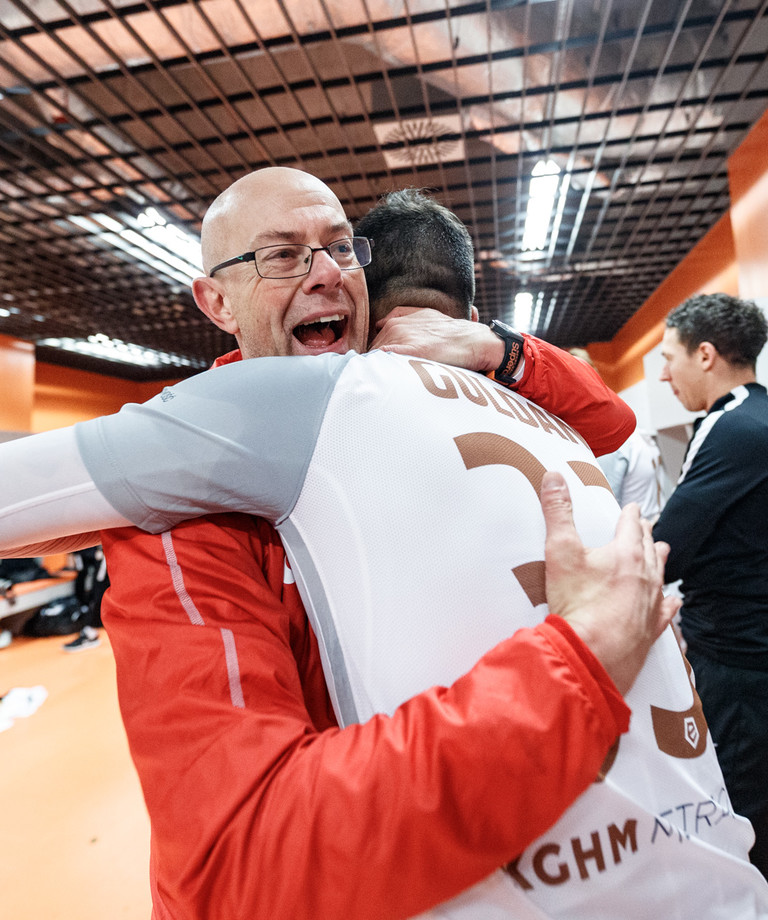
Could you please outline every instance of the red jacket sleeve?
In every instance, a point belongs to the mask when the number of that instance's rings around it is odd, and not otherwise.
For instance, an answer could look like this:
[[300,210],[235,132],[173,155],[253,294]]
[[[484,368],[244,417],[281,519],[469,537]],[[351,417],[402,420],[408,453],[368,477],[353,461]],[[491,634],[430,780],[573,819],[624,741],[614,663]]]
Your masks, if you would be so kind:
[[598,373],[584,361],[555,346],[529,335],[524,335],[525,368],[522,378],[513,389],[566,422],[582,436],[597,457],[618,449],[635,429],[636,423],[634,412],[618,395],[605,385]]
[[102,534],[112,584],[104,601],[103,618],[115,653],[121,709],[151,820],[155,920],[209,917],[281,920],[408,918],[464,890],[513,858],[545,831],[592,781],[616,736],[628,728],[629,711],[600,664],[563,621],[552,617],[536,628],[520,631],[485,655],[472,670],[449,688],[433,688],[407,702],[392,715],[340,730],[333,721],[315,642],[293,584],[283,582],[284,558],[278,537],[266,523],[234,513],[190,522],[156,537],[130,528]]

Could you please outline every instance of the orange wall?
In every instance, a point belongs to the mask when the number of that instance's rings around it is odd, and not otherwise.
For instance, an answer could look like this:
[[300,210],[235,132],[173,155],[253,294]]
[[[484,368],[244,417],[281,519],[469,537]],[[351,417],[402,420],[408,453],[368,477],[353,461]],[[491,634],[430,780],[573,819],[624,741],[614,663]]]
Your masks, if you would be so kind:
[[79,421],[115,412],[127,402],[142,402],[152,397],[171,381],[155,383],[139,383],[39,362],[36,367],[33,407],[30,430],[36,432],[67,426]]
[[755,125],[745,140],[729,160],[728,169],[732,206],[731,211],[735,244],[738,260],[739,293],[741,297],[752,298],[768,295],[768,180],[768,111]]
[[9,431],[29,431],[33,407],[35,363],[34,346],[30,343],[0,335],[0,430]]
[[665,315],[693,294],[722,292],[746,298],[768,296],[768,136],[768,110],[758,121],[727,163],[732,207],[694,248],[609,343],[593,343],[588,350],[603,378],[614,390],[620,391],[644,379],[642,357],[662,340]]
[[126,402],[144,402],[174,380],[149,383],[140,383],[35,361],[34,344],[0,335],[0,432],[38,432],[65,426],[97,416],[117,412]]

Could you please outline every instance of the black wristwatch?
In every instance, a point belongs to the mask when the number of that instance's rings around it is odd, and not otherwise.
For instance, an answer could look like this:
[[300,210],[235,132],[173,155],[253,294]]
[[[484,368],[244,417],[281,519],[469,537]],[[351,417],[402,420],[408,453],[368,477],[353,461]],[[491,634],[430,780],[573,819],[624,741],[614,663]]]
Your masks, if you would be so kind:
[[510,326],[495,319],[490,322],[490,329],[503,340],[505,347],[504,357],[500,365],[494,372],[494,378],[505,385],[514,383],[514,374],[523,356],[524,337]]

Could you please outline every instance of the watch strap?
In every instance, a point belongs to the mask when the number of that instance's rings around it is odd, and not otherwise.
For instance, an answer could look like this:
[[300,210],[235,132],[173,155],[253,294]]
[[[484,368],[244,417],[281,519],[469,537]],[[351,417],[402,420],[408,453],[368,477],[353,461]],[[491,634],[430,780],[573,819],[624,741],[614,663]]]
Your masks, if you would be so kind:
[[505,350],[503,360],[499,366],[493,373],[493,378],[503,384],[511,384],[515,382],[514,377],[515,372],[523,356],[524,337],[510,326],[497,320],[491,320],[490,329],[504,341]]

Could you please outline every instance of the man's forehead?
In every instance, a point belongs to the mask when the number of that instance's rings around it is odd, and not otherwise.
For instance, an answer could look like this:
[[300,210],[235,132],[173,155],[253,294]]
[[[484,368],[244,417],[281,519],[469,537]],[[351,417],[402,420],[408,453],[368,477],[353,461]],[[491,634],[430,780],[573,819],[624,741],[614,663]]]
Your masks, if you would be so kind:
[[316,237],[327,242],[343,237],[352,235],[351,225],[345,218],[335,215],[317,213],[312,219],[306,213],[298,220],[296,214],[285,214],[279,219],[267,223],[263,222],[252,230],[251,241],[254,247],[284,242],[303,243],[312,243]]
[[236,181],[214,201],[203,223],[202,241],[205,261],[209,264],[224,260],[236,252],[251,250],[275,242],[292,241],[326,245],[335,238],[351,235],[351,226],[339,200],[332,190],[320,180],[303,171],[280,167],[270,167],[249,174]]
[[272,236],[281,239],[297,239],[302,234],[340,231],[342,235],[348,235],[351,229],[349,221],[338,199],[327,187],[297,183],[288,187],[277,185],[267,194],[256,200],[248,207],[252,234],[259,237]]

